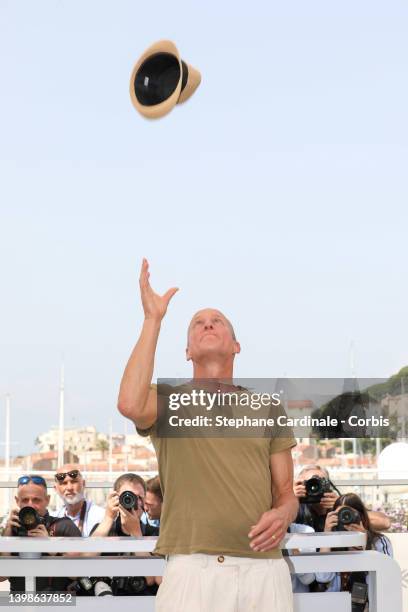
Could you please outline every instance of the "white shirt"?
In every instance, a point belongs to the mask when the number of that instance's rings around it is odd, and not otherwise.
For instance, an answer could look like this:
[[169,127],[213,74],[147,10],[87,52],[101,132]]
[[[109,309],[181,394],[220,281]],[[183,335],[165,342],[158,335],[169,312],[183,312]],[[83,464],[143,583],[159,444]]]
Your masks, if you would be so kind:
[[[105,509],[97,505],[91,500],[85,500],[87,505],[84,520],[82,534],[84,537],[88,537],[93,527],[97,524],[101,522],[105,515]],[[52,515],[59,518],[66,517],[70,518],[75,524],[79,528],[80,514],[80,510],[76,516],[72,516],[67,513],[67,507],[63,506],[58,512],[53,512]]]

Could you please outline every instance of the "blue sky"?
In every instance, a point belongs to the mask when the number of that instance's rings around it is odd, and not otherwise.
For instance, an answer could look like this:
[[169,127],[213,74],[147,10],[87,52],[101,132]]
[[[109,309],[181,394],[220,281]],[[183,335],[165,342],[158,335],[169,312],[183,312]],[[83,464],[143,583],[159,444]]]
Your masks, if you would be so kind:
[[[150,259],[152,285],[162,292],[174,284],[180,287],[163,326],[155,372],[159,377],[189,376],[189,366],[184,360],[185,330],[193,312],[208,305],[220,308],[232,319],[242,346],[235,373],[242,377],[340,377],[350,375],[349,346],[354,341],[357,374],[366,377],[386,377],[408,363],[406,314],[408,298],[406,278],[408,99],[406,23],[408,8],[405,2],[265,2],[239,3],[160,1],[152,3],[62,0],[36,2],[3,0],[0,6],[0,209],[0,265],[2,285],[0,328],[0,433],[4,422],[4,393],[12,393],[13,452],[29,452],[36,434],[57,423],[59,367],[63,359],[66,371],[66,423],[106,429],[110,417],[116,430],[123,431],[123,421],[115,409],[119,377],[140,328],[142,313],[138,297],[138,276],[141,257]],[[146,47],[159,38],[174,39],[184,59],[201,70],[203,82],[192,99],[158,122],[145,121],[131,106],[128,91],[131,67]]]

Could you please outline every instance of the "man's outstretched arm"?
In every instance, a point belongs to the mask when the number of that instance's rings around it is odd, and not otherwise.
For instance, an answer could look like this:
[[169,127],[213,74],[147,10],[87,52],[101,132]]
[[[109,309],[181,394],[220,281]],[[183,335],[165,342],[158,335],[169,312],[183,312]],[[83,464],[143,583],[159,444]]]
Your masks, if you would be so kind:
[[153,374],[155,353],[162,320],[166,312],[170,300],[178,289],[174,288],[169,289],[162,297],[153,291],[149,282],[149,266],[147,260],[143,259],[139,281],[141,297],[144,313],[144,320],[142,330],[137,343],[131,354],[123,375],[120,387],[118,402],[118,409],[122,415],[130,419],[140,428],[148,428],[154,423],[157,417],[156,392],[150,388]]

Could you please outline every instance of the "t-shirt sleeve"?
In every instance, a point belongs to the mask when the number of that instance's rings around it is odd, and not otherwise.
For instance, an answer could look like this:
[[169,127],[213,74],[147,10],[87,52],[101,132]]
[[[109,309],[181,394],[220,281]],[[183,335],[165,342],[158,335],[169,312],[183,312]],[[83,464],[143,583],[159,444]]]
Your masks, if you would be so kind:
[[281,437],[271,438],[270,443],[270,453],[271,455],[279,452],[293,448],[297,443],[296,439],[292,436],[293,437],[284,437],[286,438]]
[[142,429],[136,426],[136,430],[139,435],[143,437],[147,437],[150,436],[155,435],[156,431],[156,423],[153,424],[153,425],[146,429]]
[[273,406],[270,412],[270,416],[274,419],[275,424],[271,431],[270,450],[270,454],[274,454],[292,448],[297,444],[292,427],[285,425],[280,425],[278,419],[282,416],[286,416],[285,408],[280,404],[277,406]]
[[77,526],[68,518],[63,518],[56,521],[55,528],[55,537],[81,537],[81,533]]

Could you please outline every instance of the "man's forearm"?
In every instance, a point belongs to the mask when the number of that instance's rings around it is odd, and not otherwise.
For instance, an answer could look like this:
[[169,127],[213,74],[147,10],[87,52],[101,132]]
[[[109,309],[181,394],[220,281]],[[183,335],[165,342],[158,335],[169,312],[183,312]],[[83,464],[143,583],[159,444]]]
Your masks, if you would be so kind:
[[153,319],[145,319],[139,339],[129,359],[123,375],[120,387],[118,403],[119,411],[125,416],[132,418],[142,415],[148,396],[152,379],[154,366],[154,361],[158,338],[160,330],[160,321]]
[[368,511],[368,516],[371,524],[373,528],[377,531],[387,531],[391,526],[391,520],[385,513],[378,511]]
[[299,506],[299,502],[297,498],[292,491],[288,491],[288,492],[279,496],[276,500],[273,505],[273,509],[279,510],[284,516],[284,519],[288,526],[294,521],[298,513]]
[[108,536],[109,533],[112,526],[113,521],[114,520],[109,518],[105,517],[94,531],[92,532],[91,537],[104,537]]

